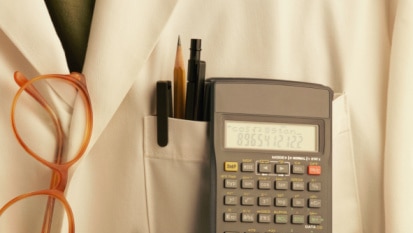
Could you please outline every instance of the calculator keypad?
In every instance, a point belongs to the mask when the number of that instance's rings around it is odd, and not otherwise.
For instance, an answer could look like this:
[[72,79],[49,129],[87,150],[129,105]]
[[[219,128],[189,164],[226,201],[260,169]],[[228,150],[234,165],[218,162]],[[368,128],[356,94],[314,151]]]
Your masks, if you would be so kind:
[[[302,232],[322,232],[324,219],[323,202],[323,188],[322,179],[318,179],[322,173],[322,168],[320,164],[302,161],[268,161],[241,161],[243,162],[226,161],[224,165],[224,175],[221,175],[223,183],[224,189],[222,196],[224,204],[223,213],[223,222],[228,224],[241,223],[245,226],[245,232],[260,232],[252,226],[254,224],[265,226],[258,229],[266,229],[261,233],[268,232],[291,232],[292,226],[302,226]],[[231,231],[224,232],[239,232],[239,230]]]

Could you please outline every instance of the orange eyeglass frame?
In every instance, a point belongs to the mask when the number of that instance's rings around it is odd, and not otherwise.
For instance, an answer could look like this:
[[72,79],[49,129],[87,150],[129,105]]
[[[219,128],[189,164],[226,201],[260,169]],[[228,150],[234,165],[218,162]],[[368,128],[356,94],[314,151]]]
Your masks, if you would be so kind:
[[[29,80],[20,72],[16,71],[13,78],[20,87],[13,100],[11,114],[11,122],[14,133],[18,141],[26,151],[30,155],[35,159],[44,165],[50,168],[53,172],[49,189],[36,191],[18,196],[6,203],[0,210],[0,217],[10,207],[17,202],[26,198],[37,196],[48,196],[48,201],[44,219],[42,233],[49,233],[51,226],[55,199],[57,199],[62,203],[67,215],[68,225],[68,233],[75,233],[75,225],[73,212],[64,194],[68,179],[68,169],[82,157],[89,143],[91,137],[93,122],[93,115],[90,97],[86,85],[85,77],[79,73],[72,73],[68,75],[51,74],[47,75],[41,75]],[[64,136],[61,124],[58,116],[47,102],[38,91],[33,84],[38,81],[47,79],[50,80],[58,80],[63,81],[74,87],[80,95],[85,105],[85,114],[86,122],[83,137],[79,149],[71,160],[62,163],[63,157]],[[18,99],[24,91],[34,98],[47,112],[50,116],[56,128],[57,149],[54,158],[54,162],[50,162],[44,159],[32,150],[27,145],[17,131],[15,119],[15,111]]]

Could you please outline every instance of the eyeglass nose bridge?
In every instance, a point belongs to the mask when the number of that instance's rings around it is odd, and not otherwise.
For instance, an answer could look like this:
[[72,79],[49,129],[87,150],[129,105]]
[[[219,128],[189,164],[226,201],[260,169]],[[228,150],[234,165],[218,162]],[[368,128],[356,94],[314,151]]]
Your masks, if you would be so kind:
[[51,184],[51,188],[50,189],[58,190],[59,191],[64,192],[68,182],[68,171],[70,167],[69,164],[51,164],[50,168],[52,169],[53,173]]

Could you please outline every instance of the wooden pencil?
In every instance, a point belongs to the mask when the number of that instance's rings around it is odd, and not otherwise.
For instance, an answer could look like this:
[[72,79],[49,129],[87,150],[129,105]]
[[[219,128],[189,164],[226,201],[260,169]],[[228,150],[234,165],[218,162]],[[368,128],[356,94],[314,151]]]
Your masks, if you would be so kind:
[[174,117],[183,119],[185,117],[185,113],[186,91],[186,81],[184,63],[182,52],[180,37],[178,35],[178,40],[176,54],[174,70],[174,82],[173,80],[174,88],[173,86],[174,94]]

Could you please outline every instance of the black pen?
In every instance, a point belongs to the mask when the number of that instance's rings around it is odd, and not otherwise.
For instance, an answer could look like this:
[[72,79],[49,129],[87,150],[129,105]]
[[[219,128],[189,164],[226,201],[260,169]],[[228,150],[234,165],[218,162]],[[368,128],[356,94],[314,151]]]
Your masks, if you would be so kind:
[[206,63],[200,59],[201,47],[201,39],[191,39],[190,56],[188,62],[187,85],[186,108],[185,115],[185,119],[192,120],[202,120],[203,116],[203,106],[205,75],[205,71]]
[[163,147],[168,144],[168,117],[173,117],[172,106],[171,81],[158,81],[156,86],[156,90],[157,98],[156,96],[157,108],[157,141],[159,146]]

